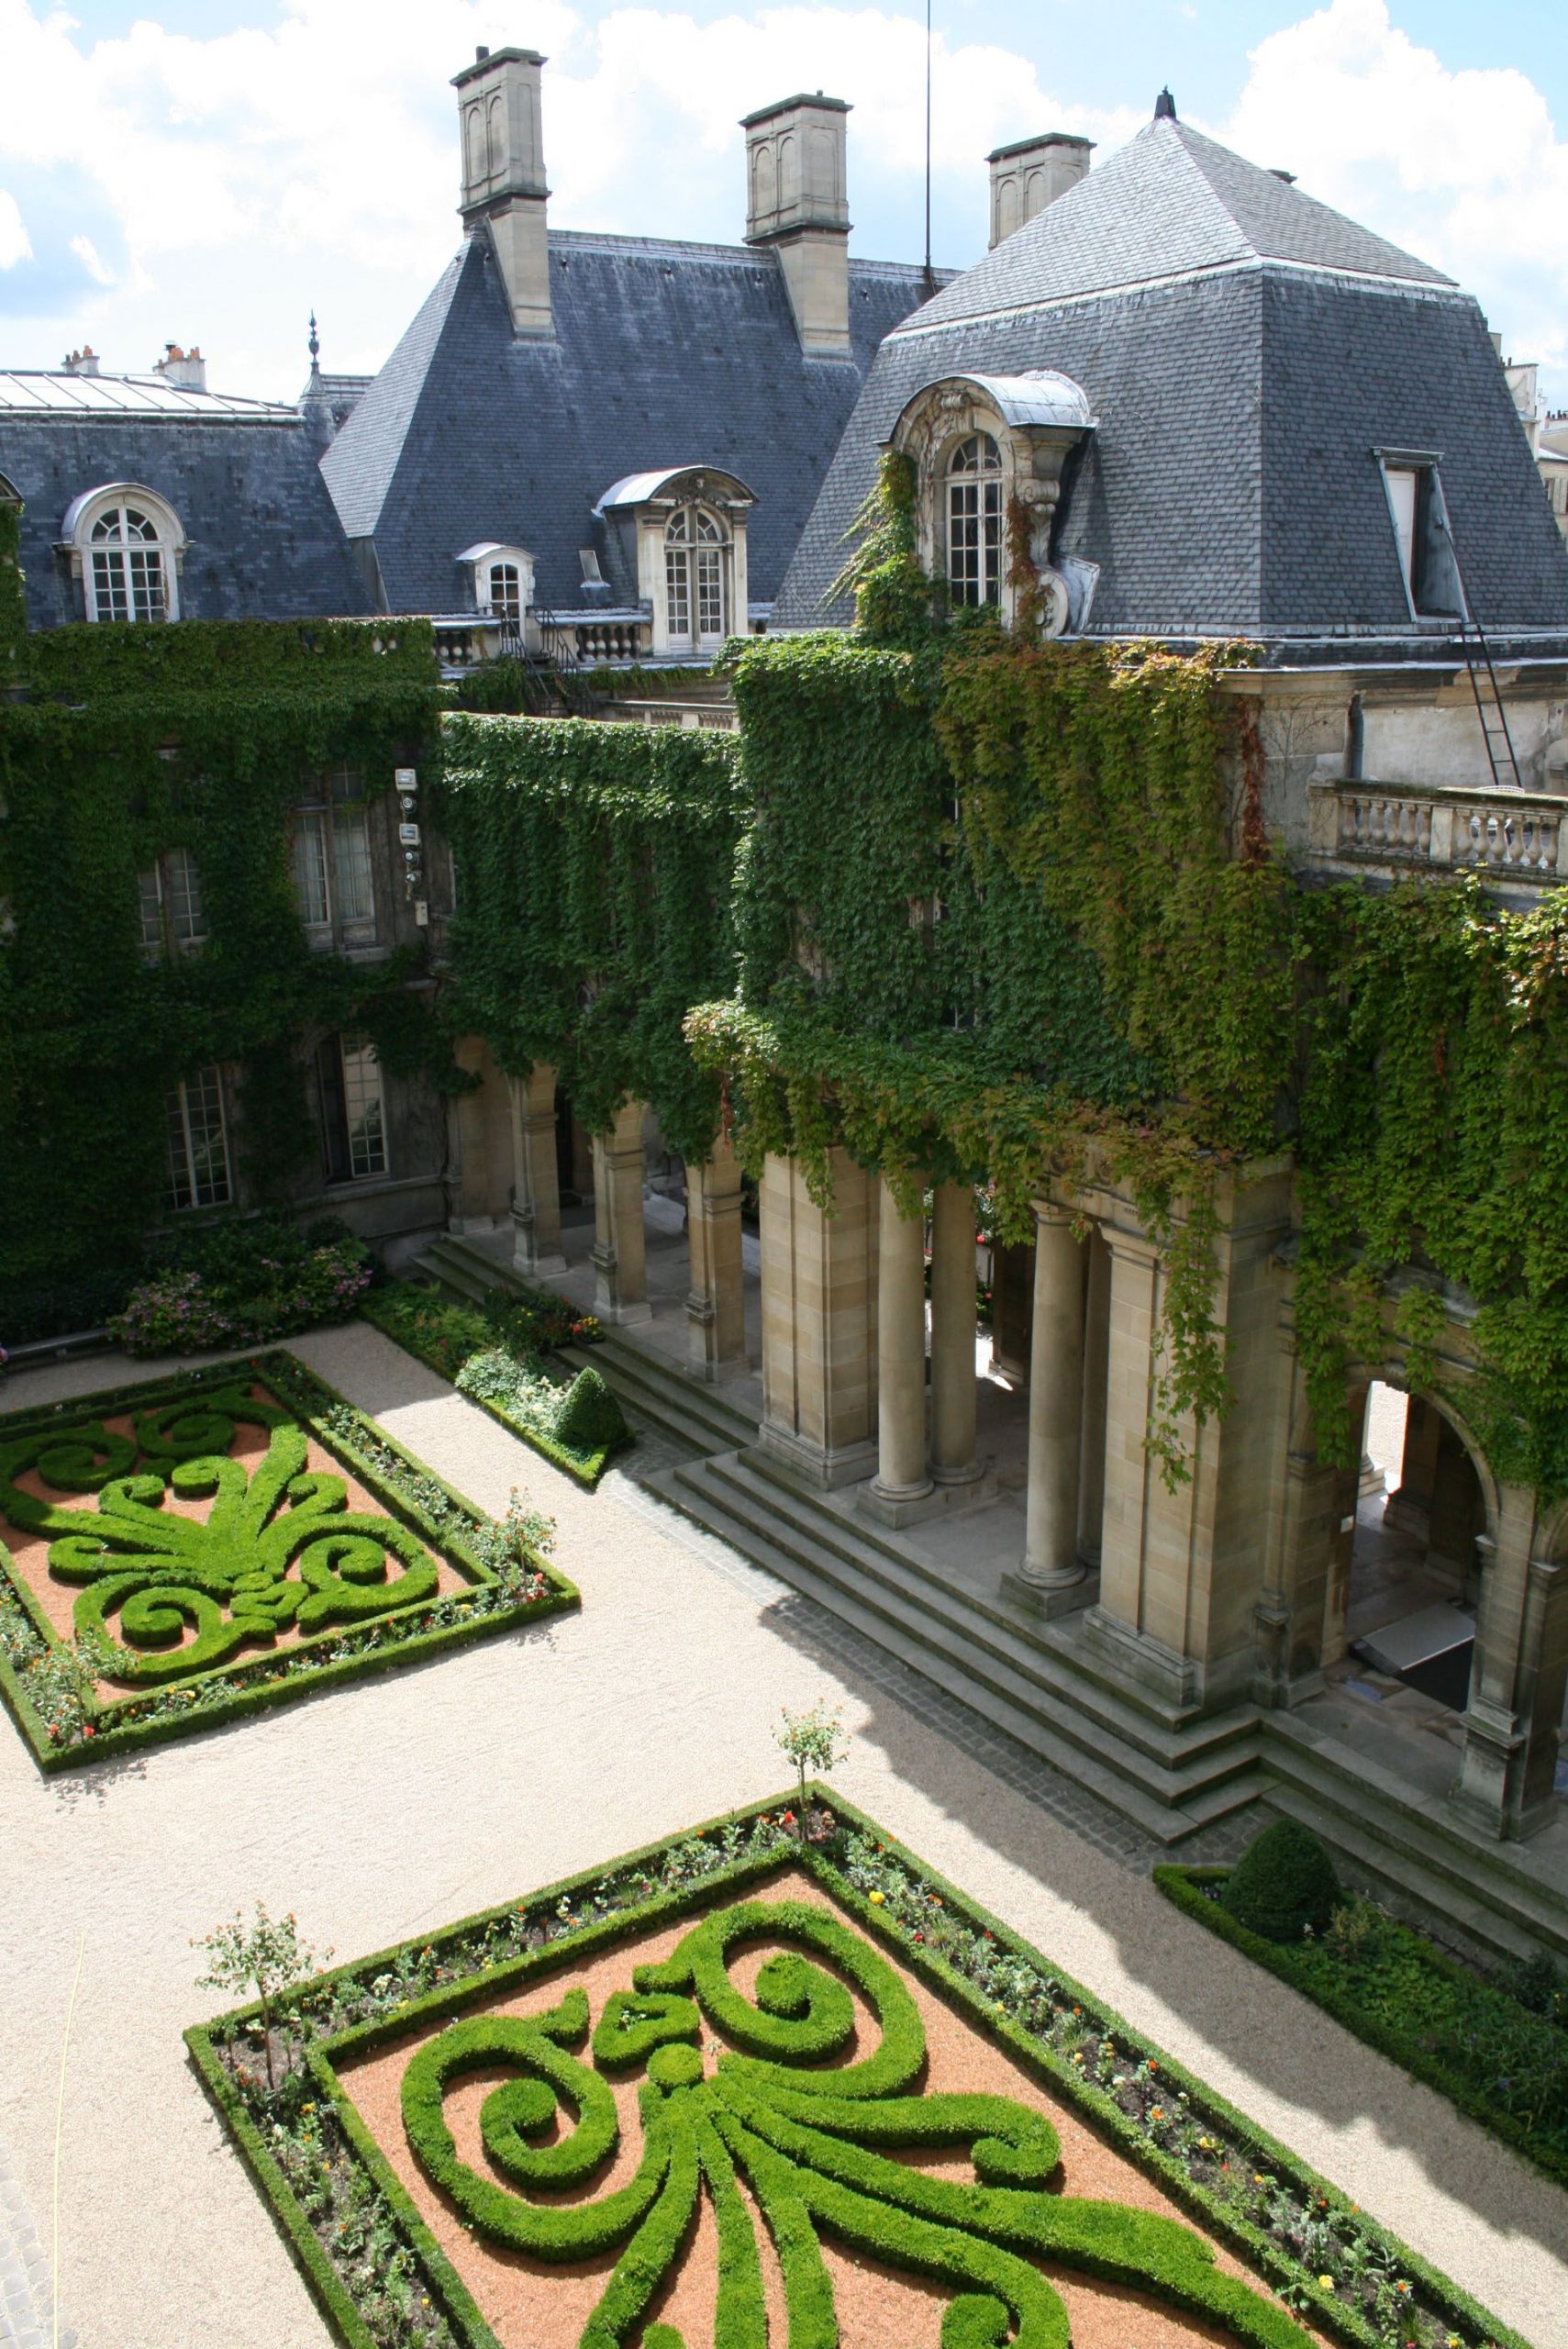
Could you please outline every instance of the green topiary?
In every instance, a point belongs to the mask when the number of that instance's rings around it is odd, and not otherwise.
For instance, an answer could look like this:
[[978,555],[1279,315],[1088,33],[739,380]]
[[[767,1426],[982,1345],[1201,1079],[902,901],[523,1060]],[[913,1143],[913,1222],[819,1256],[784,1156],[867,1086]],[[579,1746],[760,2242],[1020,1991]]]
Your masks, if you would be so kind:
[[1300,1942],[1309,1929],[1315,1935],[1324,1931],[1341,1896],[1337,1876],[1327,1850],[1312,1831],[1287,1818],[1266,1828],[1252,1841],[1221,1891],[1221,1903],[1241,1926],[1273,1942]]
[[590,1365],[579,1373],[566,1395],[554,1425],[556,1442],[584,1453],[607,1450],[628,1440],[630,1432],[619,1405],[599,1373]]

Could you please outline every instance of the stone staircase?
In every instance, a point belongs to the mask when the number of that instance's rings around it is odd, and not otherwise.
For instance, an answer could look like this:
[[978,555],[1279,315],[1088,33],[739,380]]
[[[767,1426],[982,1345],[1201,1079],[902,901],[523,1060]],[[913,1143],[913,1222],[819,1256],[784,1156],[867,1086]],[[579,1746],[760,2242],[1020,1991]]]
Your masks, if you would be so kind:
[[1270,1712],[1263,1720],[1263,1756],[1271,1807],[1311,1827],[1344,1858],[1348,1879],[1384,1894],[1398,1913],[1424,1919],[1442,1938],[1470,1943],[1492,1955],[1527,1954],[1540,1947],[1568,1960],[1568,1821],[1523,1845],[1496,1842],[1471,1828],[1435,1790],[1425,1798],[1378,1754],[1337,1731],[1330,1708],[1309,1706],[1299,1712]]
[[1247,1804],[1262,1791],[1256,1711],[1248,1706],[1170,1731],[1126,1701],[1114,1670],[1076,1638],[1071,1618],[1054,1627],[1049,1645],[1039,1620],[1004,1596],[960,1591],[896,1537],[786,1479],[762,1453],[732,1450],[659,1472],[647,1482],[691,1519],[828,1609],[1109,1803],[1162,1844],[1176,1844]]

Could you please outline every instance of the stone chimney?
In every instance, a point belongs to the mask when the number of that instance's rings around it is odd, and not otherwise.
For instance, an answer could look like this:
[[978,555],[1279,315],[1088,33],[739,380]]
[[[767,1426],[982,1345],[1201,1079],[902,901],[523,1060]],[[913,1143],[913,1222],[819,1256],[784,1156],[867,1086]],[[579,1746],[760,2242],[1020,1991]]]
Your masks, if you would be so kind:
[[1087,174],[1094,141],[1069,134],[1052,133],[1012,143],[993,151],[987,159],[990,168],[990,246],[991,250],[1027,223]]
[[85,345],[79,351],[73,349],[62,362],[63,372],[72,375],[96,377],[100,373],[100,359],[90,345]]
[[174,385],[202,391],[206,389],[206,362],[196,345],[187,352],[174,342],[166,344],[163,357],[155,362],[154,372]]
[[547,232],[547,203],[540,110],[540,71],[546,60],[536,51],[507,47],[495,51],[479,48],[474,63],[452,79],[459,96],[462,169],[462,218],[470,234],[487,223],[509,304],[514,332],[518,336],[549,337],[552,330]]
[[742,119],[747,139],[748,201],[746,243],[776,250],[803,349],[809,355],[847,357],[851,353],[847,242],[850,232],[846,192],[847,103],[817,94],[797,95]]

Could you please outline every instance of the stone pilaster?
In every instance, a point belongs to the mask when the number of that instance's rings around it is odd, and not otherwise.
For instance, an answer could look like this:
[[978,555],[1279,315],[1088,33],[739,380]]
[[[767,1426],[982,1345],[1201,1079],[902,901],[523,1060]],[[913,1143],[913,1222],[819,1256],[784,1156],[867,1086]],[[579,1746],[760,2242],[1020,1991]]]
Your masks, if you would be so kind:
[[1451,1798],[1456,1809],[1471,1823],[1500,1840],[1523,1840],[1559,1815],[1553,1786],[1568,1670],[1568,1564],[1529,1555],[1536,1520],[1532,1497],[1518,1487],[1502,1486],[1499,1493],[1496,1534],[1476,1542],[1481,1557],[1481,1598],[1460,1776]]
[[521,1273],[535,1275],[564,1271],[557,1157],[554,1067],[537,1062],[528,1075],[509,1077],[514,1165],[512,1219],[514,1229],[514,1266]]
[[741,1235],[741,1170],[727,1138],[720,1138],[708,1160],[686,1165],[690,1286],[686,1303],[688,1321],[688,1368],[695,1376],[712,1381],[746,1365]]
[[973,1192],[969,1184],[943,1184],[935,1188],[932,1231],[931,1318],[931,1468],[937,1485],[954,1487],[972,1486],[984,1475],[984,1465],[976,1454],[976,1395],[975,1357],[977,1318]]
[[454,1053],[459,1066],[481,1080],[475,1088],[452,1097],[450,1117],[449,1228],[457,1234],[489,1232],[508,1218],[511,1201],[513,1162],[510,1103],[506,1086],[483,1038],[473,1036],[461,1039]]
[[644,1104],[635,1101],[622,1106],[610,1130],[594,1137],[595,1237],[593,1257],[595,1274],[595,1311],[601,1319],[622,1326],[651,1319],[647,1290],[645,1227],[643,1207],[644,1162],[643,1135]]
[[764,1408],[758,1446],[773,1463],[817,1487],[834,1488],[864,1479],[874,1468],[878,1361],[877,1306],[879,1236],[876,1180],[840,1149],[829,1156],[832,1204],[822,1208],[810,1196],[798,1161],[775,1155],[765,1162],[760,1201]]
[[1111,1260],[1109,1248],[1096,1229],[1089,1236],[1084,1334],[1084,1352],[1077,1543],[1077,1557],[1091,1574],[1098,1570],[1102,1546],[1109,1345]]

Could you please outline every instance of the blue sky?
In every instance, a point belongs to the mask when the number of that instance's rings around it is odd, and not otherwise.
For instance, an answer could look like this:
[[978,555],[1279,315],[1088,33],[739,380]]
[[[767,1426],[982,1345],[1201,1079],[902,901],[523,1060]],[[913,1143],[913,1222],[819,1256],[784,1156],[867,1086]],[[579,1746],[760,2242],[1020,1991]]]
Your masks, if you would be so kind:
[[[687,0],[680,6],[524,0],[83,0],[68,14],[41,0],[0,0],[0,365],[49,365],[85,339],[115,367],[144,369],[167,340],[200,343],[223,386],[288,397],[299,387],[307,310],[318,310],[328,364],[368,371],[385,356],[457,241],[454,103],[448,81],[480,42],[531,44],[546,51],[545,131],[554,217],[561,225],[735,240],[742,224],[740,114],[802,85],[850,99],[850,187],[856,250],[916,260],[921,242],[922,8],[893,0]],[[1568,406],[1568,6],[1449,0],[1131,0],[1096,10],[1070,0],[936,0],[936,258],[962,265],[984,249],[986,149],[1001,140],[1055,127],[1093,137],[1102,157],[1140,127],[1167,80],[1185,117],[1448,270],[1478,295],[1512,356],[1539,359],[1553,405]]]

